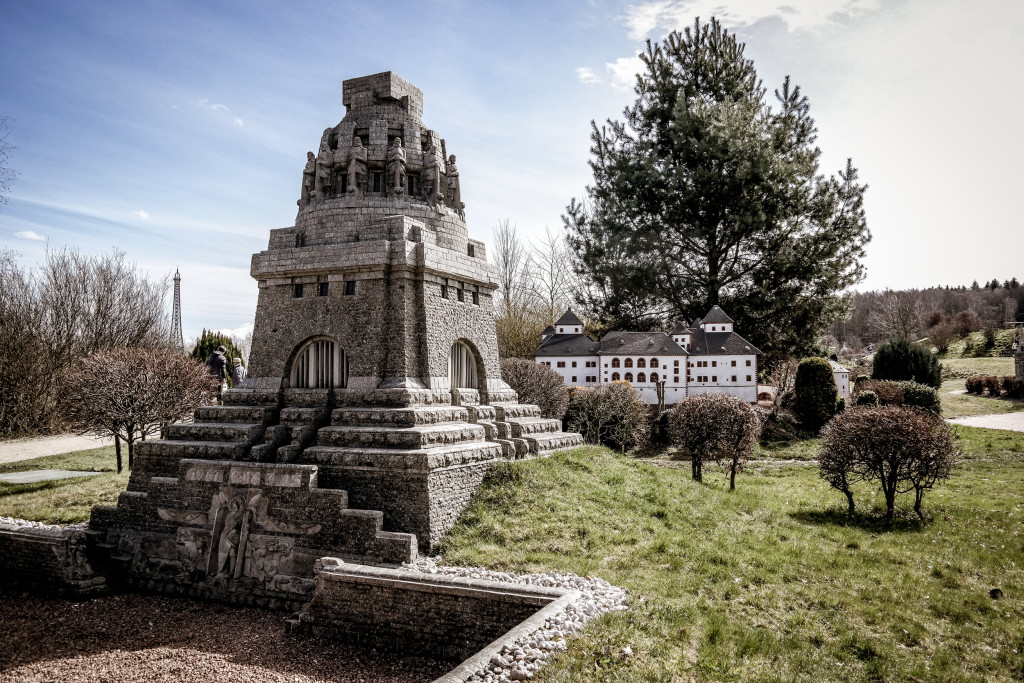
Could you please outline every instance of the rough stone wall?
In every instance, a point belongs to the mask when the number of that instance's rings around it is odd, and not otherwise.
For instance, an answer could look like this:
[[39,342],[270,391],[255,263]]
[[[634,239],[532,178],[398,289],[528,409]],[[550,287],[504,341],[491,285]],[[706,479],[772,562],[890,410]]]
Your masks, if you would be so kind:
[[0,581],[0,590],[23,590],[37,593],[73,597],[80,597],[104,591],[106,587],[105,578],[94,571],[87,557],[86,535],[81,529],[69,527],[33,527],[0,522],[0,574],[4,577]]
[[319,563],[314,597],[299,618],[316,634],[364,646],[461,661],[489,644],[545,606],[562,596],[565,591],[535,587],[517,587],[490,581],[425,574],[403,570],[353,566],[324,557]]

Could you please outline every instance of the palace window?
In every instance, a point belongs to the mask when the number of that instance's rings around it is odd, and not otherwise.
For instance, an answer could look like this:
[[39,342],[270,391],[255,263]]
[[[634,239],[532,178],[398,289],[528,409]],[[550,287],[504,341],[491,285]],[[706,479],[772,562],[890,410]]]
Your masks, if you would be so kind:
[[637,382],[640,383],[645,383],[646,381],[646,377],[645,373],[641,372],[637,374]]
[[628,368],[632,368],[633,366],[633,361],[631,358],[627,358],[624,362],[624,367]]
[[659,362],[657,358],[652,358],[650,361],[649,367],[654,368],[658,368],[659,366]]
[[617,358],[613,358],[611,362],[611,367],[615,368],[619,368],[620,366],[620,360]]
[[574,368],[577,367],[577,363],[576,361],[572,361],[570,366]]
[[557,363],[557,367],[559,368],[563,368],[566,366],[565,361],[558,361]]
[[620,380],[620,377],[619,373],[615,372],[611,374],[611,379],[612,381],[616,381]]
[[640,368],[644,368],[646,367],[646,363],[645,359],[641,358],[639,359],[638,359],[636,363],[636,367]]
[[627,381],[632,382],[634,378],[633,379],[633,375],[631,372],[627,372],[626,374],[625,372],[624,379]]
[[654,383],[658,382],[660,378],[659,379],[659,374],[657,373],[652,372],[650,376],[650,381]]

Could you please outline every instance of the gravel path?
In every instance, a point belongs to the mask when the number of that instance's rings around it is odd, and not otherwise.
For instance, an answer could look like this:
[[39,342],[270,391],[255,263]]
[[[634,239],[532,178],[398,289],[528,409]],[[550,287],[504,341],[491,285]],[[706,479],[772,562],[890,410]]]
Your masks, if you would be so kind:
[[974,427],[1024,432],[1024,412],[1016,412],[1012,413],[996,414],[956,418],[949,420],[950,423]]
[[218,681],[275,682],[428,682],[451,670],[454,664],[419,658],[407,658],[284,633],[283,613],[202,603],[184,599],[125,594],[78,602],[18,595],[0,595],[0,682],[24,682],[63,681],[76,682],[164,681],[181,683]]
[[0,464],[13,462],[47,456],[61,454],[113,445],[113,438],[103,438],[85,437],[73,435],[60,435],[62,436],[32,438],[7,441],[0,441]]

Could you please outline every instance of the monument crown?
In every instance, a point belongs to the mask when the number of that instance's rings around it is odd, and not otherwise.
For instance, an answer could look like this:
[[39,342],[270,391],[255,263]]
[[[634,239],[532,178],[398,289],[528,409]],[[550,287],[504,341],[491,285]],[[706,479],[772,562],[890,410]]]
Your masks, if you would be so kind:
[[397,103],[417,119],[421,118],[423,113],[423,94],[420,89],[392,72],[388,71],[372,75],[345,80],[342,85],[343,93],[342,100],[348,114],[353,114],[360,110],[377,105]]

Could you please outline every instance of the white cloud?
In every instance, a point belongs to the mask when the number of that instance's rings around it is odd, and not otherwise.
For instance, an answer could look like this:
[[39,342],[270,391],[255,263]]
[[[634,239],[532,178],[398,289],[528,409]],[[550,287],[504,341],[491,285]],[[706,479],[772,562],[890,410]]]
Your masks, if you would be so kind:
[[619,58],[613,63],[606,63],[606,69],[608,72],[611,84],[613,89],[619,92],[627,92],[632,90],[636,83],[636,75],[644,71],[644,66],[642,60],[637,56]]
[[592,85],[600,83],[601,81],[600,77],[589,67],[578,67],[575,72],[578,80],[583,84],[588,85]]
[[244,127],[245,123],[243,119],[236,117],[235,116],[234,122],[237,126],[242,127]]
[[46,237],[35,232],[31,230],[25,230],[14,233],[17,238],[34,241],[46,241]]
[[204,98],[199,100],[199,105],[212,110],[217,111],[230,111],[229,107],[225,105],[218,103],[211,103],[208,99]]
[[833,23],[843,15],[856,16],[879,7],[879,0],[732,0],[726,5],[723,0],[658,0],[629,6],[624,19],[630,38],[642,39],[660,29],[664,32],[691,26],[696,16],[707,22],[713,15],[726,26],[748,26],[767,18],[776,18],[784,22],[791,31],[810,30]]
[[151,218],[147,211],[140,209],[133,212],[133,215],[140,219],[140,220],[147,221]]

